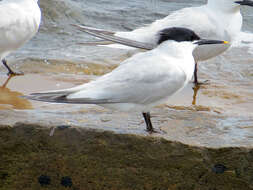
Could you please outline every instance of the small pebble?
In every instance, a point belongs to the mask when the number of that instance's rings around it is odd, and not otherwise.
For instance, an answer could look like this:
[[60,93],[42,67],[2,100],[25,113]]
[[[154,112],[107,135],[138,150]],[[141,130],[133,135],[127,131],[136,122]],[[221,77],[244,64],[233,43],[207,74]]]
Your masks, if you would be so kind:
[[73,183],[72,185],[72,179],[70,177],[66,176],[67,177],[62,177],[61,181],[61,185],[65,187],[72,187]]
[[0,179],[1,179],[5,180],[8,176],[8,173],[3,173],[1,174],[0,175]]
[[69,125],[61,125],[56,127],[58,128],[56,129],[62,130],[67,129],[72,127]]
[[101,118],[102,123],[103,122],[107,122],[111,121],[111,119],[103,118]]
[[38,179],[38,181],[42,187],[43,186],[50,185],[51,184],[51,180],[49,176],[43,175],[41,175]]
[[72,127],[68,125],[59,125],[61,126],[53,127],[51,130],[49,136],[53,136],[55,131],[55,129],[64,130]]
[[212,169],[213,172],[217,174],[222,174],[227,170],[226,166],[225,166],[221,164],[216,164]]

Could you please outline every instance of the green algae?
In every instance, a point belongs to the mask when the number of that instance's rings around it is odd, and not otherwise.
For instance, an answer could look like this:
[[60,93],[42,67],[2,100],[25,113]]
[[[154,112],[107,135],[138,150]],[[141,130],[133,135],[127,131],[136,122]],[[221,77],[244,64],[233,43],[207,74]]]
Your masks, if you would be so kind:
[[[50,132],[50,128],[36,125],[29,125],[20,123],[13,126],[0,126],[0,190],[15,189],[30,190],[45,189],[102,190],[114,190],[118,189],[129,190],[231,190],[241,189],[246,190],[253,189],[253,150],[242,148],[232,148],[212,149],[193,147],[175,142],[171,142],[161,139],[131,135],[124,135],[107,132],[75,128],[70,128],[59,130],[55,130],[54,136],[49,136]],[[213,171],[214,164],[223,164],[227,169],[224,173],[218,174]],[[50,180],[50,184],[45,185],[41,185],[38,180],[40,176],[47,176]],[[66,187],[62,186],[61,181],[66,175],[71,181],[71,186]]]

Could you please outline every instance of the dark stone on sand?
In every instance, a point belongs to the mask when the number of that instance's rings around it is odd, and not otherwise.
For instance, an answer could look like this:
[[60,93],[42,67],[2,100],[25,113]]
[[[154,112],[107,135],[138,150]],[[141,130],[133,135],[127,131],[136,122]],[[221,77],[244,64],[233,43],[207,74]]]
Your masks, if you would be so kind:
[[8,177],[8,173],[2,172],[4,173],[0,173],[0,180],[4,180]]
[[[172,190],[209,190],[213,189],[222,190],[253,190],[253,184],[252,175],[253,173],[253,152],[251,148],[216,148],[194,147],[189,145],[185,145],[181,143],[168,141],[160,138],[144,137],[136,135],[117,134],[106,131],[91,130],[71,127],[67,130],[56,130],[54,136],[49,136],[50,130],[53,126],[47,126],[31,125],[19,123],[13,126],[0,126],[0,190],[15,189],[36,190],[42,189],[59,190],[63,188],[93,190],[112,190],[116,189],[133,190],[140,190],[144,189],[149,190],[157,189]],[[41,184],[51,184],[42,186]],[[44,175],[41,179],[38,177]]]
[[225,166],[221,164],[216,164],[212,169],[213,172],[217,174],[222,174],[227,170],[226,166]]
[[61,185],[65,187],[72,187],[72,179],[70,177],[66,176],[67,177],[62,177],[61,181]]
[[42,186],[46,186],[51,184],[51,180],[49,176],[45,175],[41,175],[38,179],[39,184]]
[[72,127],[69,125],[59,125],[61,126],[57,126],[57,129],[62,130],[64,130],[70,128]]

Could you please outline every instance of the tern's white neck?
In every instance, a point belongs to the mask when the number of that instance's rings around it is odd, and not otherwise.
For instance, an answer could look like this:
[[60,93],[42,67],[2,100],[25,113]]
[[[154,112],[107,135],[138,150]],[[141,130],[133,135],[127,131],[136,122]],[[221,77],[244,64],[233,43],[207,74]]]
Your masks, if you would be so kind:
[[191,79],[194,71],[194,67],[195,63],[193,56],[193,50],[198,46],[196,45],[195,45],[191,42],[181,42],[169,41],[165,41],[157,47],[155,51],[159,51],[160,54],[165,56],[166,57],[167,56],[171,58],[175,58],[175,60],[178,60],[174,63],[177,67],[178,66],[185,72],[187,79],[187,81]]
[[235,4],[235,0],[208,0],[207,7],[209,7],[217,11],[228,12],[236,12],[240,11],[240,5],[236,3]]
[[192,56],[192,53],[196,46],[197,45],[194,45],[190,42],[178,42],[170,40],[168,41],[166,41],[159,45],[157,49],[159,50],[157,51],[165,52],[163,53],[168,54],[168,51],[170,56],[177,57]]

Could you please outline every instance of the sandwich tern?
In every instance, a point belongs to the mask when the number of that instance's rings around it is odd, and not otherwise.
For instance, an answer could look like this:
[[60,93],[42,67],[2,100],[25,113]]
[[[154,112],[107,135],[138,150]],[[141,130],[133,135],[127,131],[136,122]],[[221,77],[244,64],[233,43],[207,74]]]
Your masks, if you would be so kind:
[[0,10],[1,14],[0,21],[0,58],[3,64],[8,70],[8,75],[15,75],[20,74],[13,71],[7,64],[5,58],[6,56],[20,47],[26,42],[32,38],[38,31],[41,19],[41,12],[37,2],[39,0],[4,0],[0,2]]
[[124,61],[115,69],[111,72],[102,76],[95,80],[90,82],[73,88],[61,90],[38,93],[34,93],[25,97],[29,99],[40,101],[59,103],[88,104],[97,104],[104,107],[128,112],[129,111],[137,111],[142,112],[146,125],[147,131],[152,132],[153,128],[150,118],[150,110],[152,107],[166,102],[169,97],[184,87],[191,80],[194,70],[195,61],[192,53],[195,48],[200,45],[219,44],[228,43],[223,41],[199,39],[201,38],[191,30],[177,27],[164,29],[160,36],[160,45],[149,51],[139,53]]
[[[159,43],[159,37],[158,33],[165,28],[170,27],[183,27],[188,28],[196,32],[197,35],[204,39],[209,39],[226,40],[232,42],[229,44],[216,46],[201,46],[196,48],[193,53],[196,62],[194,74],[194,80],[195,84],[198,84],[197,69],[197,63],[203,61],[207,60],[221,54],[222,53],[227,50],[240,32],[242,27],[242,16],[240,12],[240,6],[242,5],[253,6],[253,1],[249,0],[208,0],[207,4],[197,7],[184,8],[176,11],[164,18],[156,21],[146,26],[127,32],[116,32],[108,31],[76,25],[80,30],[100,38],[125,45],[149,50],[155,48]],[[126,48],[126,46],[112,44],[107,47]]]

